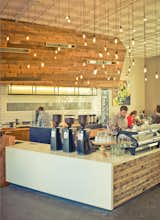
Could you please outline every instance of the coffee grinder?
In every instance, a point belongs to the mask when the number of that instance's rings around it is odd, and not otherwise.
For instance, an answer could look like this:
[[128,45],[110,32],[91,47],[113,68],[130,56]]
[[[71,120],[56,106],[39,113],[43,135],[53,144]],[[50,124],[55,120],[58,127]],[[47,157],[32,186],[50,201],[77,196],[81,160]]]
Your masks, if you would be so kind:
[[78,128],[78,133],[77,148],[77,152],[80,154],[89,154],[91,151],[89,139],[89,135],[86,129],[85,128],[87,120],[87,115],[79,115],[78,118],[80,126],[79,130]]
[[69,117],[65,118],[65,123],[69,126],[65,128],[63,128],[63,151],[66,152],[74,152],[75,150],[74,136],[74,132],[73,131],[72,125],[74,122],[74,118],[72,117]]
[[53,115],[53,120],[54,126],[51,130],[51,139],[50,144],[51,146],[51,150],[55,151],[58,150],[62,150],[62,143],[60,130],[59,123],[61,122],[62,116],[60,115]]

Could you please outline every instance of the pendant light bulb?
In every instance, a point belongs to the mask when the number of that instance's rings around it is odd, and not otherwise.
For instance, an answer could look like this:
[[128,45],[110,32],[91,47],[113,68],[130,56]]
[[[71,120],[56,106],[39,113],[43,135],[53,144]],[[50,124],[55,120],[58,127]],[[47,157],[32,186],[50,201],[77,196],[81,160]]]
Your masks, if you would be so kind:
[[119,68],[117,71],[118,76],[119,75],[120,75],[121,72]]
[[116,50],[115,55],[115,59],[118,59],[118,52]]
[[135,64],[135,60],[133,58],[132,60],[132,66],[136,65]]
[[9,36],[7,36],[6,39],[8,42],[10,40]]
[[85,33],[83,33],[82,38],[85,39],[86,39],[86,37]]
[[84,42],[84,46],[87,46],[88,45],[86,41]]
[[59,47],[56,49],[59,51],[62,49]]
[[121,25],[120,24],[119,31],[120,32],[122,33],[123,31],[123,29]]
[[101,59],[103,56],[103,54],[99,52],[99,54],[98,54]]
[[160,78],[159,77],[158,73],[156,71],[155,78],[156,79]]
[[110,54],[109,50],[108,52],[107,50],[107,56],[111,55]]
[[37,57],[37,53],[34,53],[33,56],[36,57]]
[[26,36],[26,37],[27,42],[30,38],[29,36]]
[[96,42],[96,37],[94,35],[93,40],[94,45]]
[[97,70],[96,67],[93,71],[93,74],[96,75],[97,74]]
[[116,37],[114,40],[115,45],[116,44],[118,43],[118,39]]
[[105,68],[105,64],[103,62],[102,66],[103,70]]
[[105,53],[107,51],[107,47],[105,45],[104,49]]
[[76,81],[78,81],[78,79],[80,78],[76,77]]
[[135,44],[134,38],[132,38],[132,46],[136,45]]
[[145,18],[144,16],[144,22],[148,21],[147,20],[146,16]]
[[129,74],[131,71],[131,67],[129,65],[128,70]]
[[129,45],[128,52],[129,53],[131,53],[131,49]]
[[144,81],[147,82],[148,81],[147,76],[145,76]]
[[147,68],[145,64],[144,67],[144,73],[147,73]]
[[43,63],[45,62],[41,62],[41,67],[43,68],[45,64]]
[[87,82],[88,86],[90,83],[89,79]]
[[83,75],[81,73],[80,78],[81,79],[83,79]]
[[30,69],[30,64],[27,64],[27,68]]

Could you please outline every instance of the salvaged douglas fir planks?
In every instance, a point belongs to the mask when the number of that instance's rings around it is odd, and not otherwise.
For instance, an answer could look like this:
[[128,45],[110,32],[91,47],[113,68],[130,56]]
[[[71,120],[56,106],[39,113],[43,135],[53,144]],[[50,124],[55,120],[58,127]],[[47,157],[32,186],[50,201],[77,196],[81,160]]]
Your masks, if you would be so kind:
[[8,185],[8,184],[5,179],[5,147],[10,145],[14,145],[15,143],[15,138],[14,136],[4,135],[1,137],[0,138],[0,187],[4,187],[4,186]]
[[160,151],[158,150],[155,152],[151,152],[148,154],[144,156],[131,161],[114,166],[114,175],[113,180],[114,184],[113,187],[113,191],[114,207],[115,207],[132,198],[140,194],[146,190],[160,183]]

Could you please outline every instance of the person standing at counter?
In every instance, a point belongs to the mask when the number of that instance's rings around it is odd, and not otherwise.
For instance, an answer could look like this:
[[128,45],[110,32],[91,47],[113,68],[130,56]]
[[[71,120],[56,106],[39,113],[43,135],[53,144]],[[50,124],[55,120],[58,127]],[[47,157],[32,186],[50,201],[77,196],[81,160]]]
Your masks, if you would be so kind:
[[43,107],[39,107],[39,113],[37,122],[37,126],[40,127],[44,127],[42,128],[49,127],[50,127],[50,118],[48,113],[46,112],[45,111]]
[[127,129],[128,127],[127,115],[128,107],[126,106],[121,106],[120,108],[120,112],[114,116],[113,121],[114,130],[118,131],[120,130]]

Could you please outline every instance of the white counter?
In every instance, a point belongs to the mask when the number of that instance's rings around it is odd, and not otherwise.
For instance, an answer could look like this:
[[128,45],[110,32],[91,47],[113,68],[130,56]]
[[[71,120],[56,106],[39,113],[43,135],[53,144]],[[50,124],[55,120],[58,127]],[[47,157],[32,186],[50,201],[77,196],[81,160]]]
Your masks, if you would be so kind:
[[112,210],[114,205],[113,204],[113,170],[114,166],[142,157],[149,154],[155,153],[158,149],[135,156],[126,155],[119,157],[104,157],[100,151],[87,155],[78,155],[76,152],[72,153],[65,153],[60,151],[54,152],[50,152],[50,145],[37,143],[27,142],[6,148],[6,175],[7,181],[16,184],[36,190],[58,196],[68,199],[105,209]]

